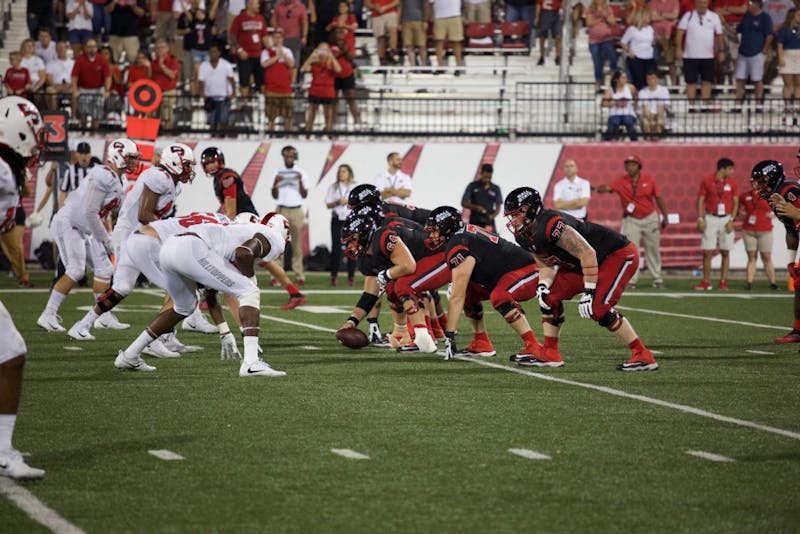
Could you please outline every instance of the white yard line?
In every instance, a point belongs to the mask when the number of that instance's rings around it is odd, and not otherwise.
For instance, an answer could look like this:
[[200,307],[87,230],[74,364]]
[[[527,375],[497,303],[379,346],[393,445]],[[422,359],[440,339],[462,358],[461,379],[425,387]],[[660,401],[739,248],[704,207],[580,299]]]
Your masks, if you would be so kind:
[[332,448],[331,451],[333,453],[349,459],[362,460],[368,460],[369,456],[350,449],[340,449]]
[[165,450],[148,450],[149,454],[158,458],[162,460],[169,461],[184,460],[184,457],[172,451],[163,449]]
[[752,350],[745,350],[745,352],[758,355],[773,355],[776,353],[768,351]]
[[509,448],[508,451],[510,453],[527,459],[536,460],[550,460],[553,458],[549,455],[537,452],[532,450],[521,448]]
[[81,534],[85,532],[82,529],[74,525],[62,517],[32,494],[29,490],[19,485],[9,478],[4,477],[0,477],[0,492],[16,505],[32,519],[56,534]]
[[80,347],[76,346],[64,346],[63,349],[69,351],[83,351],[84,349]]
[[735,459],[721,455],[716,454],[704,451],[694,450],[687,450],[686,453],[693,456],[705,459],[716,462],[735,462]]
[[768,329],[785,330],[789,327],[785,326],[768,325],[757,323],[717,318],[705,316],[700,316],[644,309],[625,306],[616,306],[616,309],[633,311],[657,315],[698,320],[703,320],[713,322]]

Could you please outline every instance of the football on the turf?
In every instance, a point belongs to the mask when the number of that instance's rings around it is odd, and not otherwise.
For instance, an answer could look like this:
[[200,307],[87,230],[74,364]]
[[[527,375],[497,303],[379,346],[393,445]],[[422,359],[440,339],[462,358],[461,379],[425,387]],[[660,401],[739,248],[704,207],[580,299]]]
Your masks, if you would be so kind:
[[342,345],[352,349],[359,349],[369,345],[369,340],[366,334],[358,328],[346,328],[336,331],[336,337]]

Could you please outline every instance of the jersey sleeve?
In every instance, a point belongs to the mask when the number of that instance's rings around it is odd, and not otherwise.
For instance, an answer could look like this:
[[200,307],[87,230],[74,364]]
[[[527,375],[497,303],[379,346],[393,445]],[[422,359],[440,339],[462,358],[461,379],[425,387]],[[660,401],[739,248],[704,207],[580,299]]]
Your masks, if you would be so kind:
[[166,194],[171,190],[169,182],[172,180],[165,175],[165,174],[157,170],[155,171],[139,177],[143,180],[145,186],[150,190],[160,196]]
[[457,267],[469,257],[474,255],[459,236],[454,236],[447,245],[446,255],[446,259],[448,266],[451,270]]
[[400,238],[396,230],[391,228],[387,228],[383,229],[379,229],[377,236],[373,241],[372,246],[373,255],[389,258],[394,251],[397,243],[400,239]]
[[554,216],[545,222],[545,239],[549,242],[554,244],[558,242],[566,228],[568,226],[562,217],[558,216]]

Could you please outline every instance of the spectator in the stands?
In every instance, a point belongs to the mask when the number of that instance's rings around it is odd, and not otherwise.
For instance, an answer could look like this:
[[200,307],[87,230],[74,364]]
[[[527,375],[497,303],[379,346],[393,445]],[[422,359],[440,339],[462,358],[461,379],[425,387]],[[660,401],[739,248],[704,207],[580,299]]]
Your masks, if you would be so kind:
[[720,17],[715,13],[708,10],[708,0],[696,0],[696,9],[685,13],[678,24],[675,41],[676,47],[676,56],[678,60],[683,60],[683,68],[686,85],[686,92],[689,103],[689,112],[697,111],[694,105],[696,98],[696,86],[698,77],[701,81],[701,96],[703,103],[702,111],[710,111],[709,107],[711,95],[712,81],[714,77],[714,64],[715,56],[720,61],[724,61],[723,42],[723,33]]
[[[109,15],[111,20],[109,35],[109,43],[112,49],[114,58],[119,62],[131,62],[135,57],[140,47],[138,34],[139,18],[145,16],[144,0],[110,0],[104,8]],[[122,53],[125,53],[124,59]]]
[[[73,49],[73,57],[76,58],[83,53],[83,45],[94,36],[92,19],[94,10],[96,6],[89,0],[69,0],[66,9],[68,31],[67,36],[69,42]],[[102,11],[102,7],[98,8]]]
[[606,90],[602,100],[601,105],[609,108],[607,132],[603,136],[604,140],[612,140],[617,138],[619,127],[624,126],[631,141],[637,141],[636,127],[637,117],[635,112],[637,91],[633,85],[628,82],[627,76],[622,70],[618,70],[613,73],[611,80],[610,88]]
[[101,41],[108,42],[111,25],[110,13],[105,10],[108,0],[89,0],[92,4],[92,35]]
[[398,10],[399,0],[365,0],[365,7],[371,10],[371,15],[373,34],[376,40],[377,54],[381,65],[391,64],[395,63],[398,46],[398,38],[399,16]]
[[122,99],[125,92],[123,75],[121,67],[114,60],[113,51],[107,44],[100,48],[99,53],[109,62],[111,77],[111,84],[109,94],[106,99],[104,112],[120,112],[123,108]]
[[736,102],[738,107],[743,103],[745,91],[745,83],[748,79],[755,84],[755,99],[759,105],[763,104],[764,90],[763,76],[766,58],[770,51],[773,34],[772,22],[769,16],[762,9],[762,0],[750,0],[748,11],[736,28],[737,33],[741,34],[741,42],[737,59],[735,75],[736,83]]
[[650,23],[650,14],[648,10],[637,10],[633,16],[633,22],[625,31],[620,41],[621,48],[628,55],[627,68],[634,86],[638,91],[646,85],[646,73],[655,69],[655,51],[654,47],[655,37],[655,32]]
[[561,11],[562,9],[562,0],[537,0],[535,19],[534,23],[537,30],[540,48],[540,56],[537,65],[544,66],[545,46],[548,38],[553,38],[555,42],[555,64],[560,65],[562,23]]
[[141,79],[151,79],[152,75],[152,66],[147,54],[144,50],[139,50],[134,63],[129,66],[127,70],[127,86],[129,87],[137,81]]
[[77,114],[83,127],[94,127],[104,114],[104,102],[110,91],[111,85],[111,70],[108,61],[98,53],[97,41],[91,39],[84,44],[84,53],[75,60],[72,75],[73,110],[78,110]]
[[666,87],[660,85],[656,70],[650,70],[646,76],[646,86],[638,91],[639,113],[641,120],[642,130],[647,138],[652,139],[663,133],[666,125],[666,119],[667,109],[670,99],[670,94]]
[[626,27],[635,24],[635,16],[641,11],[649,11],[647,2],[644,0],[625,0],[623,4],[625,16],[624,17],[624,22]]
[[476,22],[477,23],[490,23],[492,20],[492,4],[491,0],[463,0],[463,14],[465,24]]
[[[186,80],[191,80],[194,74],[190,49],[185,47],[185,36],[188,32],[186,21],[190,14],[201,10],[205,10],[206,5],[204,0],[175,0],[173,6],[173,16],[176,20],[176,25],[171,46],[173,55],[177,57],[181,65],[181,79]],[[179,26],[183,20],[183,27]]]
[[651,20],[651,25],[654,29],[658,51],[658,56],[668,68],[671,81],[673,85],[678,85],[679,81],[677,71],[677,66],[675,60],[675,48],[673,38],[673,33],[677,24],[679,12],[679,0],[650,0],[649,5]]
[[338,10],[325,27],[326,32],[326,36],[331,35],[334,30],[341,28],[345,31],[345,39],[350,50],[355,54],[355,31],[357,28],[357,22],[355,17],[350,11],[350,5],[348,1],[343,0],[338,3]]
[[785,105],[783,119],[784,125],[798,125],[798,112],[800,112],[800,9],[794,9],[791,14],[791,18],[787,17],[786,22],[776,36],[779,67],[783,80],[783,97]]
[[263,84],[263,71],[260,61],[264,39],[268,34],[266,21],[259,11],[259,0],[248,0],[246,9],[235,18],[230,29],[236,43],[237,68],[239,76],[239,83],[242,97],[247,98],[253,85],[259,89]]
[[532,49],[535,41],[535,27],[534,23],[536,6],[536,0],[506,0],[505,22],[525,21],[529,29],[529,45]]
[[313,42],[310,44],[315,47],[320,43],[324,41],[329,41],[330,34],[336,26],[331,27],[330,25],[340,19],[339,14],[342,13],[342,4],[344,4],[344,11],[340,23],[341,25],[350,24],[348,20],[352,15],[352,32],[358,26],[354,16],[350,12],[350,4],[345,0],[338,2],[335,0],[309,0],[308,6],[310,22],[314,29]]
[[291,131],[293,124],[293,97],[292,80],[295,69],[295,60],[291,49],[284,46],[284,30],[278,27],[273,29],[273,33],[261,55],[261,64],[265,74],[264,81],[265,105],[269,131],[274,131],[276,118],[282,117],[284,131]]
[[[431,0],[433,25],[433,33],[436,45],[437,62],[440,67],[446,64],[444,54],[446,41],[450,42],[457,66],[464,66],[463,53],[463,41],[464,37],[463,26],[463,20],[461,16],[461,0]],[[461,74],[457,70],[456,75]]]
[[52,38],[52,35],[49,29],[43,26],[39,31],[37,40],[34,47],[36,55],[41,58],[45,65],[57,58],[56,45]]
[[174,0],[151,0],[150,16],[154,19],[154,39],[163,39],[172,44],[176,37],[177,23],[177,19],[173,13],[173,8]]
[[360,114],[355,97],[355,85],[354,54],[355,50],[351,48],[347,40],[347,30],[344,28],[337,28],[334,32],[334,38],[331,50],[340,67],[340,72],[337,73],[334,80],[337,97],[340,90],[341,91],[347,103],[348,108],[353,118],[354,124],[357,128],[360,127]]
[[197,94],[196,81],[200,63],[208,60],[208,47],[217,37],[218,32],[213,20],[208,15],[204,9],[200,9],[198,0],[193,0],[191,9],[182,13],[178,20],[176,32],[183,37],[183,48],[191,57],[191,65],[192,94]]
[[791,20],[788,16],[790,11],[799,7],[793,0],[767,0],[763,5],[763,9],[770,17],[773,23],[773,27],[777,31],[781,28],[787,20]]
[[30,74],[27,68],[21,66],[21,53],[18,51],[11,51],[9,54],[9,62],[11,66],[7,69],[3,76],[3,84],[5,89],[5,93],[9,95],[21,96],[29,99],[31,93],[32,85]]
[[300,63],[302,49],[307,45],[309,28],[308,16],[306,7],[298,0],[277,0],[273,9],[270,20],[270,27],[275,28],[281,27],[284,31],[284,45],[290,49],[296,65]]
[[31,40],[38,36],[38,32],[41,27],[46,27],[52,32],[54,28],[53,11],[53,0],[27,0],[27,6],[26,10],[27,16],[27,24]]
[[427,48],[427,40],[425,16],[427,0],[401,0],[401,7],[402,41],[410,66],[429,66]]
[[46,81],[46,70],[44,62],[35,53],[35,48],[33,39],[23,39],[20,49],[21,55],[21,66],[28,70],[31,78],[31,87],[30,89],[33,100],[39,102],[39,95],[43,92]]
[[64,41],[60,41],[56,43],[56,58],[46,65],[46,73],[47,81],[46,92],[47,96],[46,103],[48,109],[53,110],[58,108],[58,101],[59,95],[64,96],[69,95],[71,91],[71,75],[74,65],[74,60],[68,57],[68,44]]
[[226,21],[224,25],[219,25],[220,30],[225,29],[225,32],[219,37],[227,39],[228,45],[231,49],[235,47],[235,41],[233,37],[230,33],[230,29],[235,18],[239,14],[246,8],[246,0],[228,0],[225,15]]
[[341,70],[340,64],[334,57],[328,43],[321,43],[311,54],[302,67],[302,71],[311,73],[311,83],[308,93],[308,112],[305,129],[308,134],[312,131],[318,107],[322,106],[325,125],[325,131],[329,132],[333,130],[335,110],[335,98],[336,94],[335,83],[335,77]]
[[155,52],[153,58],[150,62],[151,66],[152,80],[161,88],[163,96],[163,102],[159,109],[160,109],[161,126],[169,129],[172,125],[173,110],[177,102],[177,86],[179,79],[180,69],[180,65],[177,58],[170,53],[169,46],[165,40],[157,40],[155,47]]
[[585,14],[585,22],[588,29],[588,36],[589,48],[593,63],[596,88],[599,92],[604,83],[604,75],[603,71],[604,57],[609,61],[609,68],[614,72],[617,68],[617,57],[614,38],[613,29],[617,22],[615,17],[608,5],[607,0],[593,0]]
[[208,119],[208,123],[212,133],[224,134],[228,124],[230,112],[231,98],[236,96],[236,80],[232,65],[226,60],[221,57],[221,46],[214,42],[209,48],[209,60],[201,64],[198,75],[200,93],[204,100],[204,104]]

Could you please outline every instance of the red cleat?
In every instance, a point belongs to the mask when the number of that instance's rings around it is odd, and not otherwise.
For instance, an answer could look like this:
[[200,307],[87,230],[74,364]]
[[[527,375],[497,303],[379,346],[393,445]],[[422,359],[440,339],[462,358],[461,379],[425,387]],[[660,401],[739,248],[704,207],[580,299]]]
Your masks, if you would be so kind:
[[634,350],[631,357],[624,363],[617,366],[617,369],[621,371],[646,371],[657,370],[659,366],[650,350],[645,349],[643,350]]
[[301,278],[298,278],[296,281],[296,285],[299,286],[305,286],[306,282],[305,279]]
[[704,280],[697,284],[694,288],[695,290],[700,291],[708,291],[712,290],[712,286],[709,282]]
[[719,283],[718,289],[722,291],[726,291],[728,290],[728,286],[727,281],[723,280],[722,279]]
[[474,339],[469,345],[462,350],[457,352],[463,355],[469,356],[493,357],[497,353],[489,340]]
[[800,342],[800,331],[794,329],[783,336],[774,339],[774,343],[782,344],[789,343],[796,343]]
[[281,309],[286,310],[291,310],[307,302],[307,298],[301,294],[290,296],[289,300],[286,304],[281,307]]

